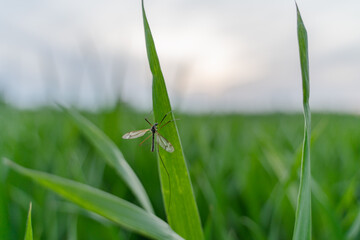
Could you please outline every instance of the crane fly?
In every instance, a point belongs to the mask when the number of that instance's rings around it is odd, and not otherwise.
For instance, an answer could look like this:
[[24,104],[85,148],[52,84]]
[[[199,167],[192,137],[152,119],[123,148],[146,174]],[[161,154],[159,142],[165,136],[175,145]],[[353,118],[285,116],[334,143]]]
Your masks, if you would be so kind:
[[167,113],[162,119],[160,123],[156,123],[152,124],[147,118],[145,118],[146,122],[151,126],[151,128],[142,130],[132,131],[127,133],[122,136],[123,139],[133,139],[138,138],[143,136],[147,133],[150,132],[151,134],[143,140],[140,144],[141,145],[147,140],[152,136],[152,140],[151,151],[154,152],[155,146],[155,141],[164,149],[168,152],[172,153],[173,151],[174,153],[174,148],[170,142],[161,135],[158,131],[169,123],[173,121],[174,120],[171,120],[167,122],[163,125],[161,126],[162,123],[165,119],[169,113]]
[[[170,142],[161,135],[158,131],[169,123],[176,120],[170,120],[164,124],[162,125],[161,125],[167,116],[170,112],[163,117],[159,124],[157,123],[151,124],[151,123],[146,117],[145,120],[151,127],[151,128],[142,130],[132,131],[127,133],[122,136],[123,139],[133,139],[138,138],[143,136],[147,133],[150,132],[151,134],[143,140],[140,144],[141,145],[147,140],[151,137],[152,137],[152,141],[151,150],[153,153],[155,149],[155,139],[157,140],[156,141],[162,148],[171,153],[174,152],[174,148]],[[159,152],[159,148],[157,148],[158,154],[159,157],[168,177],[170,192],[168,206],[168,212],[170,211],[171,195],[171,185],[170,176],[168,171]]]

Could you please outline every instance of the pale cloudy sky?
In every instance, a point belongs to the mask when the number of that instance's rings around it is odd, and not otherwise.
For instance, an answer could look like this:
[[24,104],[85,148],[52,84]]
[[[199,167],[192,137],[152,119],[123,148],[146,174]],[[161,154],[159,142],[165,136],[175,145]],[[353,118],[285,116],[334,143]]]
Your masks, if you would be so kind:
[[[300,71],[296,31],[296,14],[294,0],[249,0],[245,1],[227,0],[220,1],[160,0],[146,0],[145,6],[173,106],[190,111],[294,111],[300,111],[302,102]],[[129,0],[29,1],[14,0],[8,1],[0,0],[0,93],[6,101],[21,107],[33,107],[55,101],[86,107],[97,107],[112,104],[117,97],[134,106],[145,109],[151,108],[151,77],[146,57],[140,1]],[[341,1],[329,0],[299,0],[298,4],[308,31],[309,41],[311,96],[310,104],[314,110],[346,111],[360,113],[360,13],[360,0]]]

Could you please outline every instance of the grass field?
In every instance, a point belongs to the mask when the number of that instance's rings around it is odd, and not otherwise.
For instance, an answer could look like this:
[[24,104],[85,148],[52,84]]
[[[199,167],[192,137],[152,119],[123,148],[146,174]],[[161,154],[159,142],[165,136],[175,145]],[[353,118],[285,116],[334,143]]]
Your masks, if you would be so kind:
[[[225,115],[208,114],[204,115],[188,115],[175,112],[176,117],[181,119],[177,123],[199,210],[206,239],[290,239],[293,231],[299,178],[299,168],[303,135],[303,116],[298,114],[240,115],[231,114]],[[135,198],[114,171],[106,165],[102,158],[65,113],[54,109],[46,108],[30,111],[18,110],[3,104],[0,108],[0,154],[26,167],[51,173],[91,185],[136,203]],[[359,203],[360,117],[341,114],[313,114],[313,131],[311,145],[312,167],[312,228],[314,239],[360,239],[357,217],[360,210]],[[0,235],[2,239],[23,239],[29,202],[33,201],[32,218],[35,239],[145,239],[138,235],[125,230],[103,218],[85,211],[15,172],[6,170],[1,164]],[[115,142],[144,185],[157,215],[166,219],[162,201],[157,162],[155,156],[150,150],[150,145],[138,146],[139,140],[124,140],[120,137],[127,131],[146,128],[148,124],[143,120],[149,113],[138,113],[120,102],[115,109],[103,110],[97,113],[82,113]]]
[[[74,109],[58,108],[43,108],[31,111],[19,110],[4,104],[0,104],[0,153],[2,157],[0,173],[0,239],[21,239],[26,234],[26,240],[39,239],[144,239],[140,235],[156,239],[168,240],[237,239],[286,239],[301,240],[322,239],[347,240],[360,238],[359,178],[360,137],[359,116],[339,114],[311,114],[309,105],[310,85],[307,32],[297,8],[297,27],[302,83],[304,117],[299,114],[264,114],[254,115],[218,114],[191,115],[172,111],[150,27],[142,4],[143,19],[147,54],[152,77],[153,122],[159,122],[151,127],[152,136],[158,143],[155,153],[150,151],[150,141],[142,147],[138,146],[139,140],[123,140],[142,136],[150,131],[128,132],[150,127],[143,119],[151,114],[137,112],[120,101],[113,109],[103,109],[97,113],[83,112],[84,117]],[[162,128],[161,123],[167,117],[166,127]],[[158,130],[169,140],[160,137]]]

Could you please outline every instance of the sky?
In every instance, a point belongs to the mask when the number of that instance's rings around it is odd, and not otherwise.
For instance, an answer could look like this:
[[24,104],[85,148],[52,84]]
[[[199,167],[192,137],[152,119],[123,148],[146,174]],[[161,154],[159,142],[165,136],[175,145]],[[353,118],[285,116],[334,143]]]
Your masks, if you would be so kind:
[[[145,0],[145,7],[173,107],[186,111],[251,112],[302,111],[302,91],[296,28],[296,11],[294,1],[286,0],[249,0],[245,1],[227,0],[222,1],[206,0],[193,1],[187,0]],[[126,0],[32,1],[0,1],[0,94],[5,101],[21,108],[32,108],[56,102],[86,108],[99,108],[113,105],[118,98],[139,109],[151,109],[151,74],[147,62],[140,1]],[[326,111],[360,113],[360,31],[358,26],[360,22],[360,0],[341,1],[329,0],[297,1],[308,32],[310,68],[310,107],[316,111]]]

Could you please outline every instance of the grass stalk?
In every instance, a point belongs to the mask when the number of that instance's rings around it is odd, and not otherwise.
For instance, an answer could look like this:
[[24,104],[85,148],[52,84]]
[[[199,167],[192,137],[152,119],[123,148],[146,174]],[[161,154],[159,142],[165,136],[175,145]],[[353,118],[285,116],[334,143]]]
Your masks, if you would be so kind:
[[[160,171],[160,177],[165,208],[169,224],[176,232],[186,239],[200,240],[204,238],[199,215],[195,199],[193,190],[177,128],[176,121],[173,121],[161,130],[161,134],[174,146],[175,151],[172,153],[167,152],[159,147],[158,156],[158,163]],[[164,79],[161,69],[154,42],[146,15],[143,0],[142,2],[142,8],[146,45],[148,59],[153,78],[152,83],[153,109],[156,122],[160,122],[164,115],[170,112],[169,117],[166,121],[175,119],[173,114]],[[166,169],[164,167],[160,161],[163,161]],[[169,174],[168,177],[167,170]]]
[[309,104],[309,96],[310,92],[309,85],[309,71],[308,48],[307,32],[299,11],[297,4],[296,3],[297,15],[297,29],[299,49],[302,79],[303,97],[304,121],[305,121],[304,128],[304,135],[302,156],[301,163],[301,169],[300,182],[297,205],[293,238],[293,240],[307,240],[311,239],[311,175],[310,152],[311,126],[311,114]]

